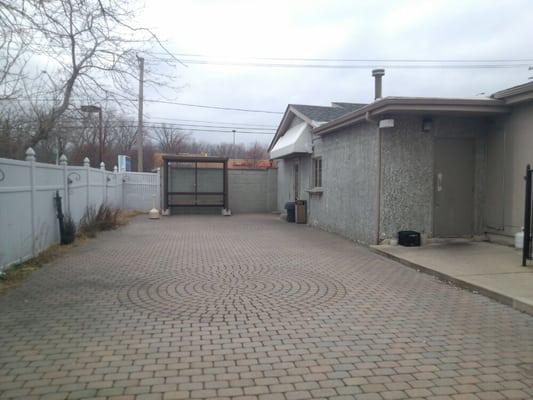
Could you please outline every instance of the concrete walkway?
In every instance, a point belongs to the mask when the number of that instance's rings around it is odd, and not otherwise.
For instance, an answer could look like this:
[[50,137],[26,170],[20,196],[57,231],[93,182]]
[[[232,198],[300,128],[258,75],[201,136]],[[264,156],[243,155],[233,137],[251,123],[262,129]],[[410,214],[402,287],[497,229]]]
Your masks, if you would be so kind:
[[158,399],[250,399],[269,400],[330,399],[387,400],[408,398],[442,400],[533,399],[533,317],[493,300],[447,284],[356,246],[348,240],[305,226],[285,223],[270,215],[236,215],[231,217],[209,216],[175,216],[152,222],[141,216],[124,228],[102,235],[34,273],[22,286],[0,297],[0,399]]
[[506,246],[484,242],[476,242],[464,240],[451,240],[431,243],[421,247],[408,247],[383,245],[371,247],[379,253],[407,265],[435,275],[445,280],[454,282],[462,287],[477,291],[517,309],[533,315],[533,265],[521,266],[521,251]]

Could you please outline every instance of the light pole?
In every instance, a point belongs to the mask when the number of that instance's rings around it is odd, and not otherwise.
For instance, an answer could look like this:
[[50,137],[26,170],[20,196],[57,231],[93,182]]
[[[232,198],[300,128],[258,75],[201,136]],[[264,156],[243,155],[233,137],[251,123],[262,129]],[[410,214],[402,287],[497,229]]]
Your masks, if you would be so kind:
[[236,130],[232,130],[233,136],[233,146],[235,146],[236,142]]
[[80,110],[83,112],[91,113],[98,112],[99,116],[99,164],[104,161],[103,160],[104,147],[103,138],[103,130],[102,113],[102,109],[100,106],[90,105],[84,105],[86,106],[81,106]]

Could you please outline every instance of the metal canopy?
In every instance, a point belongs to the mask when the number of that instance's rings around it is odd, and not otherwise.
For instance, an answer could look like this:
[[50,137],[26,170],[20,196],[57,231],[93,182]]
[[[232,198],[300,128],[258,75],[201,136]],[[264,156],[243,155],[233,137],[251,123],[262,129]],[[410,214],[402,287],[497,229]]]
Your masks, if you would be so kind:
[[309,125],[307,123],[303,122],[292,127],[288,130],[279,139],[270,151],[270,158],[274,159],[286,157],[293,154],[312,153],[312,139]]
[[194,156],[163,155],[164,185],[164,209],[183,207],[220,207],[224,209],[228,209],[228,181],[227,176],[228,158],[202,156],[192,157]]

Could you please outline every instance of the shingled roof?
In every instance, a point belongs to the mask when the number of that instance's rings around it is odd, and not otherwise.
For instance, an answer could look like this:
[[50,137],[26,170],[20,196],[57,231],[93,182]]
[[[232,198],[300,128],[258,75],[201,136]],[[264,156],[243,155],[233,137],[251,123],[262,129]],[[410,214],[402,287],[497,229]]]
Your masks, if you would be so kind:
[[353,111],[365,105],[366,104],[346,103],[334,103],[333,102],[334,106],[318,106],[298,104],[290,104],[290,106],[310,119],[317,122],[328,122],[341,116],[351,111]]
[[288,127],[291,120],[290,114],[295,115],[305,120],[312,128],[316,128],[324,124],[365,106],[367,104],[340,102],[333,102],[331,106],[319,106],[299,104],[289,104],[275,135],[269,147],[268,151],[270,151]]

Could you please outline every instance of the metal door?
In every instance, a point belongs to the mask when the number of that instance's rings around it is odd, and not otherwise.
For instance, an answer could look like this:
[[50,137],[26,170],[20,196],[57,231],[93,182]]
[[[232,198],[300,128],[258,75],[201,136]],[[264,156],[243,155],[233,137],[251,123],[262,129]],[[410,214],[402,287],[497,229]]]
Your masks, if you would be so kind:
[[175,156],[165,155],[163,159],[165,172],[165,208],[190,207],[221,207],[225,209],[228,207],[228,196],[227,159],[223,159],[214,157],[197,157]]
[[475,144],[473,139],[453,138],[437,138],[435,142],[435,173],[434,196],[434,235],[442,237],[456,237],[472,235],[473,229],[475,171],[474,148]]

